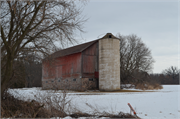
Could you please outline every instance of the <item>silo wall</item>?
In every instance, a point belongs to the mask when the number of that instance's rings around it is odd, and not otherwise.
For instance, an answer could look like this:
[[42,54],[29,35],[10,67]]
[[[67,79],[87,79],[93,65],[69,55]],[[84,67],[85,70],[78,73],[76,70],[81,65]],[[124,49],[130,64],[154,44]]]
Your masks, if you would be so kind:
[[112,91],[119,90],[120,88],[120,43],[119,39],[107,38],[99,40],[99,90],[108,91]]

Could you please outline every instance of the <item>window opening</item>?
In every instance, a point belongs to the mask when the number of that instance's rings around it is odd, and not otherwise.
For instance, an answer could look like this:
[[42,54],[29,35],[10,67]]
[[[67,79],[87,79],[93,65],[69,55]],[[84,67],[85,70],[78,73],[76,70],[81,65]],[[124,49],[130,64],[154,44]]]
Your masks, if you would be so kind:
[[93,78],[89,78],[89,81],[93,81]]

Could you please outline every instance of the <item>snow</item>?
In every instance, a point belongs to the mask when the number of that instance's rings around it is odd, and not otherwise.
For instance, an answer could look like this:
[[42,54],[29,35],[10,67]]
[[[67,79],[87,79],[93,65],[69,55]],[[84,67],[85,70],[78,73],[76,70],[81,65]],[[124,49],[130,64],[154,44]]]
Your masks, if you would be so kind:
[[[180,96],[180,85],[163,85],[163,89],[159,90],[148,91],[136,92],[100,92],[96,91],[92,92],[93,91],[87,92],[78,92],[72,91],[68,92],[68,99],[71,99],[71,104],[77,108],[79,110],[83,112],[91,113],[95,110],[99,111],[100,112],[106,111],[107,112],[116,114],[120,112],[129,113],[130,109],[127,103],[130,103],[135,110],[137,114],[140,118],[147,119],[162,119],[166,118],[169,119],[176,118],[180,117],[180,102],[179,104]],[[63,91],[59,91],[53,94],[53,90],[41,90],[41,88],[23,88],[21,89],[8,89],[9,93],[13,95],[17,98],[25,100],[30,100],[35,99],[34,95],[38,94],[45,95],[50,93],[53,95],[61,95]],[[72,117],[66,117],[67,119]],[[133,89],[128,89],[131,90],[135,90]],[[93,108],[90,107],[92,106]]]
[[[64,118],[63,119],[73,119],[73,118],[69,116],[67,116]],[[100,119],[111,119],[106,117],[100,117],[102,118],[97,118]],[[57,118],[58,117],[54,117],[50,119],[62,119],[63,118],[59,118],[61,117]],[[77,119],[87,119],[87,117],[80,117]],[[92,119],[93,119],[93,118],[89,118]],[[94,119],[95,119],[96,118],[94,118]]]

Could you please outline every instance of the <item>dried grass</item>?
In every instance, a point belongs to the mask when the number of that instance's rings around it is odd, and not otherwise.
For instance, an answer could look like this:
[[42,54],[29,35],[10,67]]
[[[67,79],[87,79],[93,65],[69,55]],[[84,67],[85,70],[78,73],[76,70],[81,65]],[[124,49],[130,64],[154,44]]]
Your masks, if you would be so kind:
[[137,89],[148,90],[154,90],[163,89],[162,85],[161,85],[157,83],[153,84],[147,83],[137,83],[139,84],[135,84],[135,88]]
[[48,110],[45,109],[43,104],[37,102],[33,100],[31,101],[23,101],[15,98],[7,93],[6,93],[2,99],[1,100],[1,117],[6,117],[6,118],[10,117],[15,118],[35,118],[37,117],[44,118],[48,116],[47,113],[48,115]]
[[[104,111],[102,112],[101,113],[97,107],[95,107],[88,103],[86,103],[87,106],[91,108],[94,112],[91,116],[92,117],[100,118],[101,117],[117,118],[136,118],[140,119],[141,118],[136,115],[133,115],[129,113],[126,113],[120,112],[117,114],[112,114],[108,112]],[[82,115],[85,117],[87,116]]]
[[62,118],[67,116],[71,116],[73,118],[85,117],[92,118],[106,117],[115,118],[140,118],[128,113],[125,113],[121,112],[118,114],[111,114],[107,112],[105,112],[101,113],[98,109],[97,107],[93,107],[93,106],[87,103],[85,104],[93,110],[93,112],[92,114],[84,113],[79,110],[78,109],[71,106],[71,100],[67,98],[67,92],[65,91],[60,94],[62,95],[58,95],[57,91],[53,91],[45,94],[41,94],[41,93],[35,95],[35,100],[29,101],[23,101],[15,98],[7,93],[1,101],[1,117],[6,118],[45,118],[58,117]]
[[39,94],[35,95],[35,100],[29,101],[25,101],[17,99],[10,95],[6,92],[6,93],[1,101],[1,117],[10,118],[8,117],[15,118],[41,118],[60,117],[64,117],[68,115],[65,112],[65,106],[69,104],[69,101],[66,100],[66,93],[64,92],[62,96],[57,95],[53,97],[52,96],[49,92],[47,95],[45,95]]

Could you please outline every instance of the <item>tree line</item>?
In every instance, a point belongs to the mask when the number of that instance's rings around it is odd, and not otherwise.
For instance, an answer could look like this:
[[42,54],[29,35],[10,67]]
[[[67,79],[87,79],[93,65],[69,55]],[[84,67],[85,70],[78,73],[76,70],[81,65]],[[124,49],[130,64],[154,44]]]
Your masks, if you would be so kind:
[[163,85],[170,84],[179,84],[179,78],[180,70],[178,70],[178,68],[174,66],[172,66],[162,71],[162,73],[156,74],[158,73],[154,74],[150,74],[150,77],[154,80],[155,80],[159,83]]
[[41,87],[42,83],[41,84],[42,72],[42,66],[41,59],[38,59],[36,54],[32,53],[34,54],[30,53],[32,54],[27,54],[18,59],[14,61],[14,67],[15,71],[14,69],[13,83],[10,85],[8,86],[11,88],[15,88],[32,87]]

